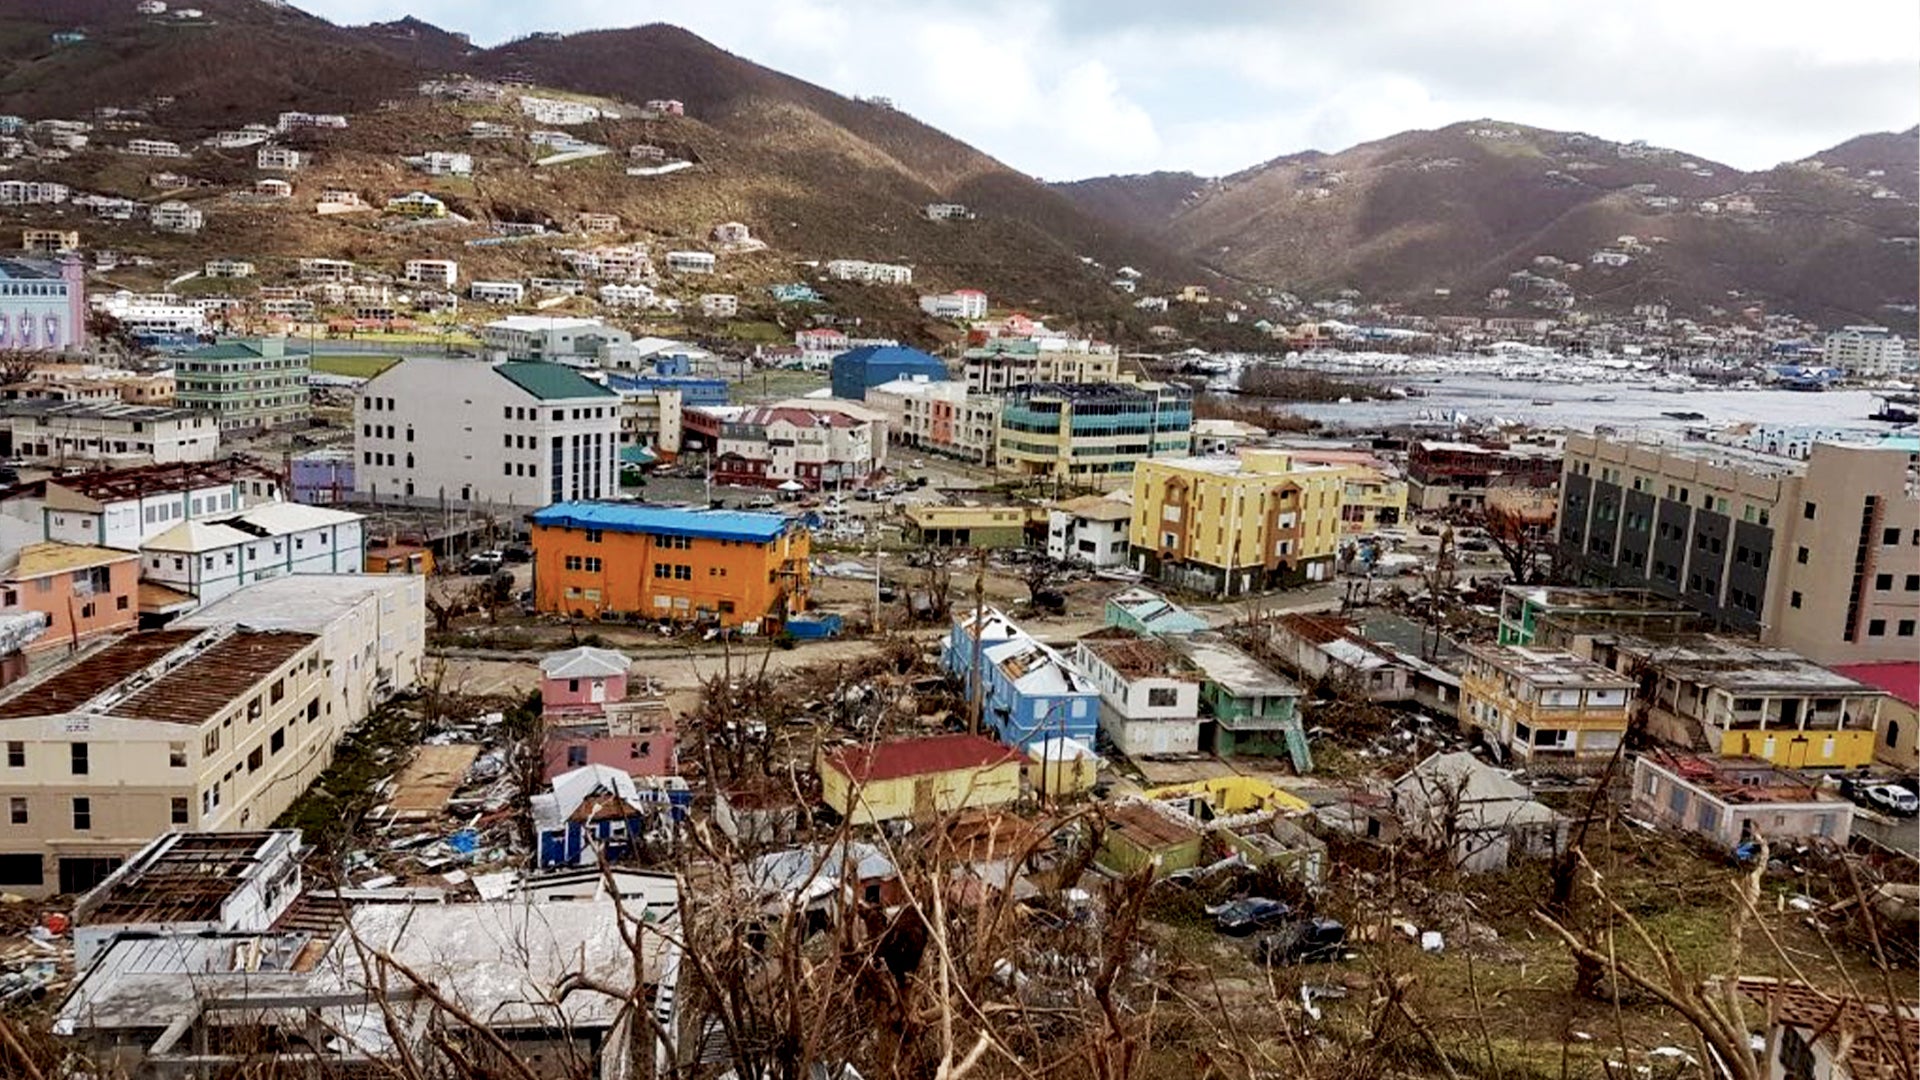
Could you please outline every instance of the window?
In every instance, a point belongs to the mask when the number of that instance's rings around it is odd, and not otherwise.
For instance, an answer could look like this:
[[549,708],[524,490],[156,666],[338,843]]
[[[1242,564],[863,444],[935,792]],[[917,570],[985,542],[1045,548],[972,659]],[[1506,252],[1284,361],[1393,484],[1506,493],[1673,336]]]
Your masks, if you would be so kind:
[[1907,574],[1904,580],[1904,590],[1909,592],[1920,591],[1920,574]]
[[262,767],[264,760],[264,755],[263,748],[256,746],[249,754],[247,758],[247,770],[250,772],[256,771]]
[[190,817],[189,800],[185,797],[171,797],[171,823],[175,825],[189,825]]
[[599,572],[602,568],[602,560],[597,557],[584,557],[584,567],[587,572]]
[[1803,507],[1803,518],[1806,520],[1813,520],[1816,518],[1817,508],[1816,504],[1811,501],[1806,501]]
[[91,803],[89,797],[73,797],[72,802],[72,814],[73,830],[78,831],[89,831],[91,827]]
[[270,703],[275,704],[279,703],[285,697],[285,679],[279,679],[271,684],[269,693]]
[[1802,608],[1802,593],[1796,590],[1791,592],[1790,597],[1790,607],[1796,609]]
[[1875,582],[1875,586],[1876,591],[1887,591],[1893,588],[1893,573],[1881,573],[1876,575]]
[[1172,707],[1177,704],[1177,689],[1168,687],[1155,687],[1148,690],[1148,706],[1157,708]]
[[1896,630],[1897,636],[1904,637],[1914,637],[1916,629],[1916,620],[1912,619],[1901,619],[1896,625]]
[[185,768],[187,764],[187,748],[184,742],[169,743],[169,768]]
[[89,771],[89,748],[87,743],[81,742],[75,742],[70,744],[71,775],[87,775]]
[[1809,563],[1810,552],[1807,547],[1803,546],[1797,548],[1796,557],[1796,563],[1803,565]]
[[691,567],[686,564],[676,564],[674,567],[674,578],[677,580],[691,580]]
[[567,750],[567,761],[570,768],[584,767],[587,763],[587,747],[583,745],[568,745]]
[[24,825],[29,823],[28,800],[24,797],[10,797],[9,802],[9,819],[11,824]]
[[24,768],[26,764],[25,746],[23,741],[8,741],[6,745],[7,763],[7,768]]
[[1869,620],[1867,634],[1871,637],[1881,637],[1885,636],[1887,623],[1885,619],[1873,619]]
[[1891,528],[1883,528],[1882,544],[1888,546],[1896,546],[1900,543],[1901,530],[1895,526]]
[[282,727],[271,733],[269,741],[269,753],[278,754],[285,746],[285,728]]
[[1899,743],[1899,725],[1897,720],[1888,720],[1884,736],[1887,747],[1897,747]]
[[592,543],[598,543],[602,542],[603,536],[602,530],[596,529],[587,529],[585,532],[585,542]]

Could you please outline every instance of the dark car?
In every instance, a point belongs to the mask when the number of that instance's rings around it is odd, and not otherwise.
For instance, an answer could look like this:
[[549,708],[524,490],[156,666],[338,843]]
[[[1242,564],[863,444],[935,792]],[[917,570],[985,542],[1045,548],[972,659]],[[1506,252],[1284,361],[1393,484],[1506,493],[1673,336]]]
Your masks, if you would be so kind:
[[506,562],[511,563],[526,563],[531,561],[533,554],[530,546],[516,543],[508,545],[501,549]]
[[1257,930],[1281,925],[1292,917],[1292,909],[1286,903],[1269,898],[1251,897],[1228,903],[1211,910],[1218,932],[1236,936],[1245,936]]
[[1262,935],[1255,944],[1255,956],[1260,963],[1271,965],[1328,962],[1339,959],[1346,943],[1346,929],[1342,923],[1328,918],[1310,918],[1289,923],[1270,933]]

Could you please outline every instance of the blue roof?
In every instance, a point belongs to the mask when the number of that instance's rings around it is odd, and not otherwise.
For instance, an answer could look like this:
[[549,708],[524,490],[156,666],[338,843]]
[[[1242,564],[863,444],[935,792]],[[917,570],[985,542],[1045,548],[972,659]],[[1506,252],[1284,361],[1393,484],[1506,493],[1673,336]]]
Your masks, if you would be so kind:
[[576,501],[553,504],[530,515],[533,524],[544,527],[594,529],[618,532],[757,542],[764,543],[777,538],[789,528],[789,519],[780,514],[714,510],[622,503]]
[[937,358],[920,350],[903,346],[887,346],[869,345],[852,349],[840,354],[834,358],[836,362],[845,361],[849,363],[870,362],[890,362],[938,366],[944,372],[945,364]]

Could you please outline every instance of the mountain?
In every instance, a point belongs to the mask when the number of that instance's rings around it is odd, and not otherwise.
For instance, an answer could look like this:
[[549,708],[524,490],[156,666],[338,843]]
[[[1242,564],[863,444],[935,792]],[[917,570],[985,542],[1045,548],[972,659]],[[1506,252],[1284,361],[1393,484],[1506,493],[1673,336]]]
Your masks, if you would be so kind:
[[1862,179],[1873,179],[1909,198],[1920,196],[1920,125],[1903,132],[1880,132],[1860,135],[1803,160],[1801,164],[1819,163],[1824,166],[1845,169],[1849,174]]
[[[93,146],[67,160],[14,171],[147,201],[160,197],[144,181],[160,164],[110,151],[128,137],[171,138],[184,143],[294,109],[349,114],[347,131],[302,131],[286,140],[314,154],[292,205],[266,206],[247,200],[252,151],[197,150],[192,161],[166,165],[200,183],[185,196],[209,209],[207,232],[190,241],[102,223],[83,230],[86,242],[174,260],[176,273],[196,255],[332,256],[381,261],[435,255],[460,258],[466,268],[555,274],[544,248],[472,249],[458,230],[397,232],[368,223],[315,220],[307,192],[338,185],[378,200],[418,187],[434,191],[473,222],[538,221],[564,226],[588,209],[620,215],[629,234],[660,249],[704,244],[714,224],[739,219],[771,246],[761,255],[727,260],[737,289],[800,275],[794,264],[849,257],[912,264],[918,286],[984,288],[994,300],[1120,338],[1144,330],[1144,317],[1108,284],[1112,269],[1131,264],[1165,288],[1203,277],[1195,261],[1076,206],[1068,197],[886,104],[855,100],[750,62],[671,25],[531,37],[486,50],[418,19],[346,28],[266,0],[198,0],[199,20],[138,16],[131,0],[0,0],[0,110],[32,119],[81,116],[96,108],[153,105],[142,131],[97,132]],[[626,119],[598,121],[568,130],[621,151],[640,142],[664,145],[696,166],[667,177],[629,178],[623,155],[539,169],[526,142],[473,143],[465,128],[475,118],[532,128],[513,105],[453,105],[419,97],[419,82],[450,75],[521,81],[540,90],[596,98]],[[836,312],[918,337],[940,330],[919,319],[912,295],[841,287],[833,297]],[[400,157],[432,148],[475,153],[473,180],[429,181],[405,170]],[[974,218],[937,224],[922,213],[933,202],[963,202]],[[683,101],[687,115],[641,120],[640,104],[660,97]],[[86,32],[85,42],[55,45],[50,35],[73,28]]]
[[[1641,302],[1663,302],[1683,313],[1756,304],[1829,322],[1872,321],[1911,326],[1915,261],[1913,192],[1920,133],[1863,136],[1819,156],[1823,168],[1801,161],[1754,174],[1673,150],[1481,119],[1431,131],[1410,131],[1334,153],[1286,156],[1215,181],[1154,175],[1103,179],[1055,187],[1090,213],[1147,234],[1235,279],[1317,296],[1344,289],[1434,312],[1484,314],[1491,290],[1510,288],[1509,312],[1565,310],[1622,310]],[[1592,265],[1593,253],[1619,246],[1622,236],[1646,247],[1621,266]]]

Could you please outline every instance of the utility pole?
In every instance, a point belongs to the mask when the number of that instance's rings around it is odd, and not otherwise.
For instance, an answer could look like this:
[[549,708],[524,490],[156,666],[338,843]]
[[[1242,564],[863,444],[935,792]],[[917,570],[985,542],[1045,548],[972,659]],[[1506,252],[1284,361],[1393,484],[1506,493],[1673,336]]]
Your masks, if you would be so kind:
[[978,561],[974,591],[973,637],[969,672],[973,680],[969,711],[968,734],[980,734],[984,702],[983,637],[985,550],[981,548],[972,548]]

